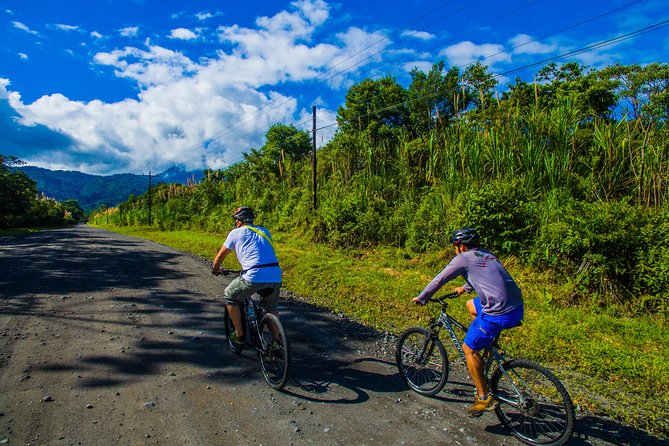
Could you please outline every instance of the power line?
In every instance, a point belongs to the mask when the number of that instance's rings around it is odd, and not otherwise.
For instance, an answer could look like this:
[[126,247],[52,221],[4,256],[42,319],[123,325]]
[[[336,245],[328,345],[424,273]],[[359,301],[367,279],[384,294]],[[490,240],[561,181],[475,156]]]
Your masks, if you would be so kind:
[[[583,53],[615,44],[638,36],[644,34],[658,30],[669,26],[669,20],[665,20],[640,29],[608,39],[594,43],[590,45],[549,58],[490,76],[496,78],[503,77],[541,65]],[[410,104],[416,101],[450,93],[460,90],[461,86],[458,86],[415,98],[410,100],[395,104],[369,112],[363,117],[370,117],[382,112],[394,109],[404,105]],[[333,123],[321,127],[316,130],[331,127],[338,124]]]
[[[637,0],[630,3],[585,20],[565,28],[528,41],[510,48],[508,50],[513,50],[522,47],[531,43],[538,42],[544,39],[578,27],[601,18],[620,11],[640,2],[644,0]],[[469,66],[477,61],[482,61],[495,56],[502,54],[507,51],[499,51],[499,52],[488,55],[479,59],[473,60],[466,64],[456,65],[455,67]]]

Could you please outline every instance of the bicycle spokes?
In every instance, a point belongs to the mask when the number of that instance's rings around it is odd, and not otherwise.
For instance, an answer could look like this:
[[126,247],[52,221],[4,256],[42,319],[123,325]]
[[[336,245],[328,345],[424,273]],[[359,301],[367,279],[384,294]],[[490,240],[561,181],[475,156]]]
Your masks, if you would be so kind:
[[444,386],[448,373],[448,363],[443,346],[440,341],[426,330],[419,327],[415,327],[406,331],[400,336],[396,353],[396,361],[402,377],[412,390],[425,395],[433,395],[439,392]]
[[498,400],[502,403],[496,412],[501,421],[522,441],[529,444],[545,444],[554,445],[563,444],[572,434],[574,413],[573,404],[565,388],[550,371],[529,361],[517,360],[504,364],[502,371],[497,370],[491,382],[491,386]]

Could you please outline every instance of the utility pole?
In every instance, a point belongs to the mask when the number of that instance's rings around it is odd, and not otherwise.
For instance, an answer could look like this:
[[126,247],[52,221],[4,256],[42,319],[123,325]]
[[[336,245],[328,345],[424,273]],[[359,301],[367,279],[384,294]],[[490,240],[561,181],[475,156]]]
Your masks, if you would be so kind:
[[150,169],[149,173],[148,192],[147,190],[148,202],[148,224],[150,227],[152,223],[151,214],[151,171]]
[[316,107],[315,104],[312,108],[313,123],[312,136],[312,180],[313,202],[313,211],[317,210],[317,188],[316,169],[317,165],[316,160]]

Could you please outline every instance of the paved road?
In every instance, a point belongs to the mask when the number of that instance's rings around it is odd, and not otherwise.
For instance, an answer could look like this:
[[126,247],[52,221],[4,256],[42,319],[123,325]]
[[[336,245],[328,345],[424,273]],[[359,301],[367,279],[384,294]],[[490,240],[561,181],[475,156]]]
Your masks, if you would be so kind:
[[[520,444],[505,433],[492,413],[474,421],[464,416],[474,388],[458,373],[437,398],[426,398],[406,391],[392,361],[393,339],[286,295],[279,306],[294,352],[292,378],[284,392],[274,391],[263,382],[256,357],[246,351],[242,357],[233,356],[224,346],[220,301],[216,299],[225,283],[209,274],[209,262],[154,243],[83,226],[0,239],[0,440],[1,444],[98,445],[246,445],[481,445]],[[618,444],[630,431],[604,420],[582,417],[574,444]],[[623,433],[623,437],[611,437],[614,428]],[[653,442],[635,430],[636,438]]]

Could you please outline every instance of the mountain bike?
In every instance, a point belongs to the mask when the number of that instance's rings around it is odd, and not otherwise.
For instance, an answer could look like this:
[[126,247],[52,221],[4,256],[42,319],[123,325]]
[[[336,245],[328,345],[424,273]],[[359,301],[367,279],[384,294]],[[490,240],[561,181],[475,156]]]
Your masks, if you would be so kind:
[[[502,424],[519,440],[529,445],[562,445],[570,439],[573,433],[575,416],[574,406],[568,391],[553,373],[539,364],[523,359],[508,359],[498,343],[499,335],[491,347],[485,350],[483,356],[485,373],[492,393],[500,405],[494,410]],[[396,350],[396,361],[401,377],[408,386],[417,393],[432,397],[443,389],[449,375],[449,360],[438,334],[442,328],[446,329],[465,366],[466,361],[460,340],[456,334],[455,327],[464,333],[469,329],[447,313],[448,305],[444,300],[457,297],[458,293],[451,293],[428,301],[441,304],[440,314],[430,321],[428,328],[417,326],[406,329],[398,338]]]
[[[241,355],[245,345],[255,349],[260,360],[263,377],[272,388],[279,390],[283,388],[288,380],[290,364],[290,351],[288,339],[284,328],[279,318],[273,314],[266,312],[261,304],[261,299],[271,293],[271,288],[260,290],[253,295],[248,297],[240,306],[242,321],[245,328],[245,343],[238,343],[232,340],[230,335],[236,331],[226,307],[224,314],[224,330],[229,348],[236,355]],[[223,270],[221,275],[226,275],[230,273],[240,273],[240,271]]]

